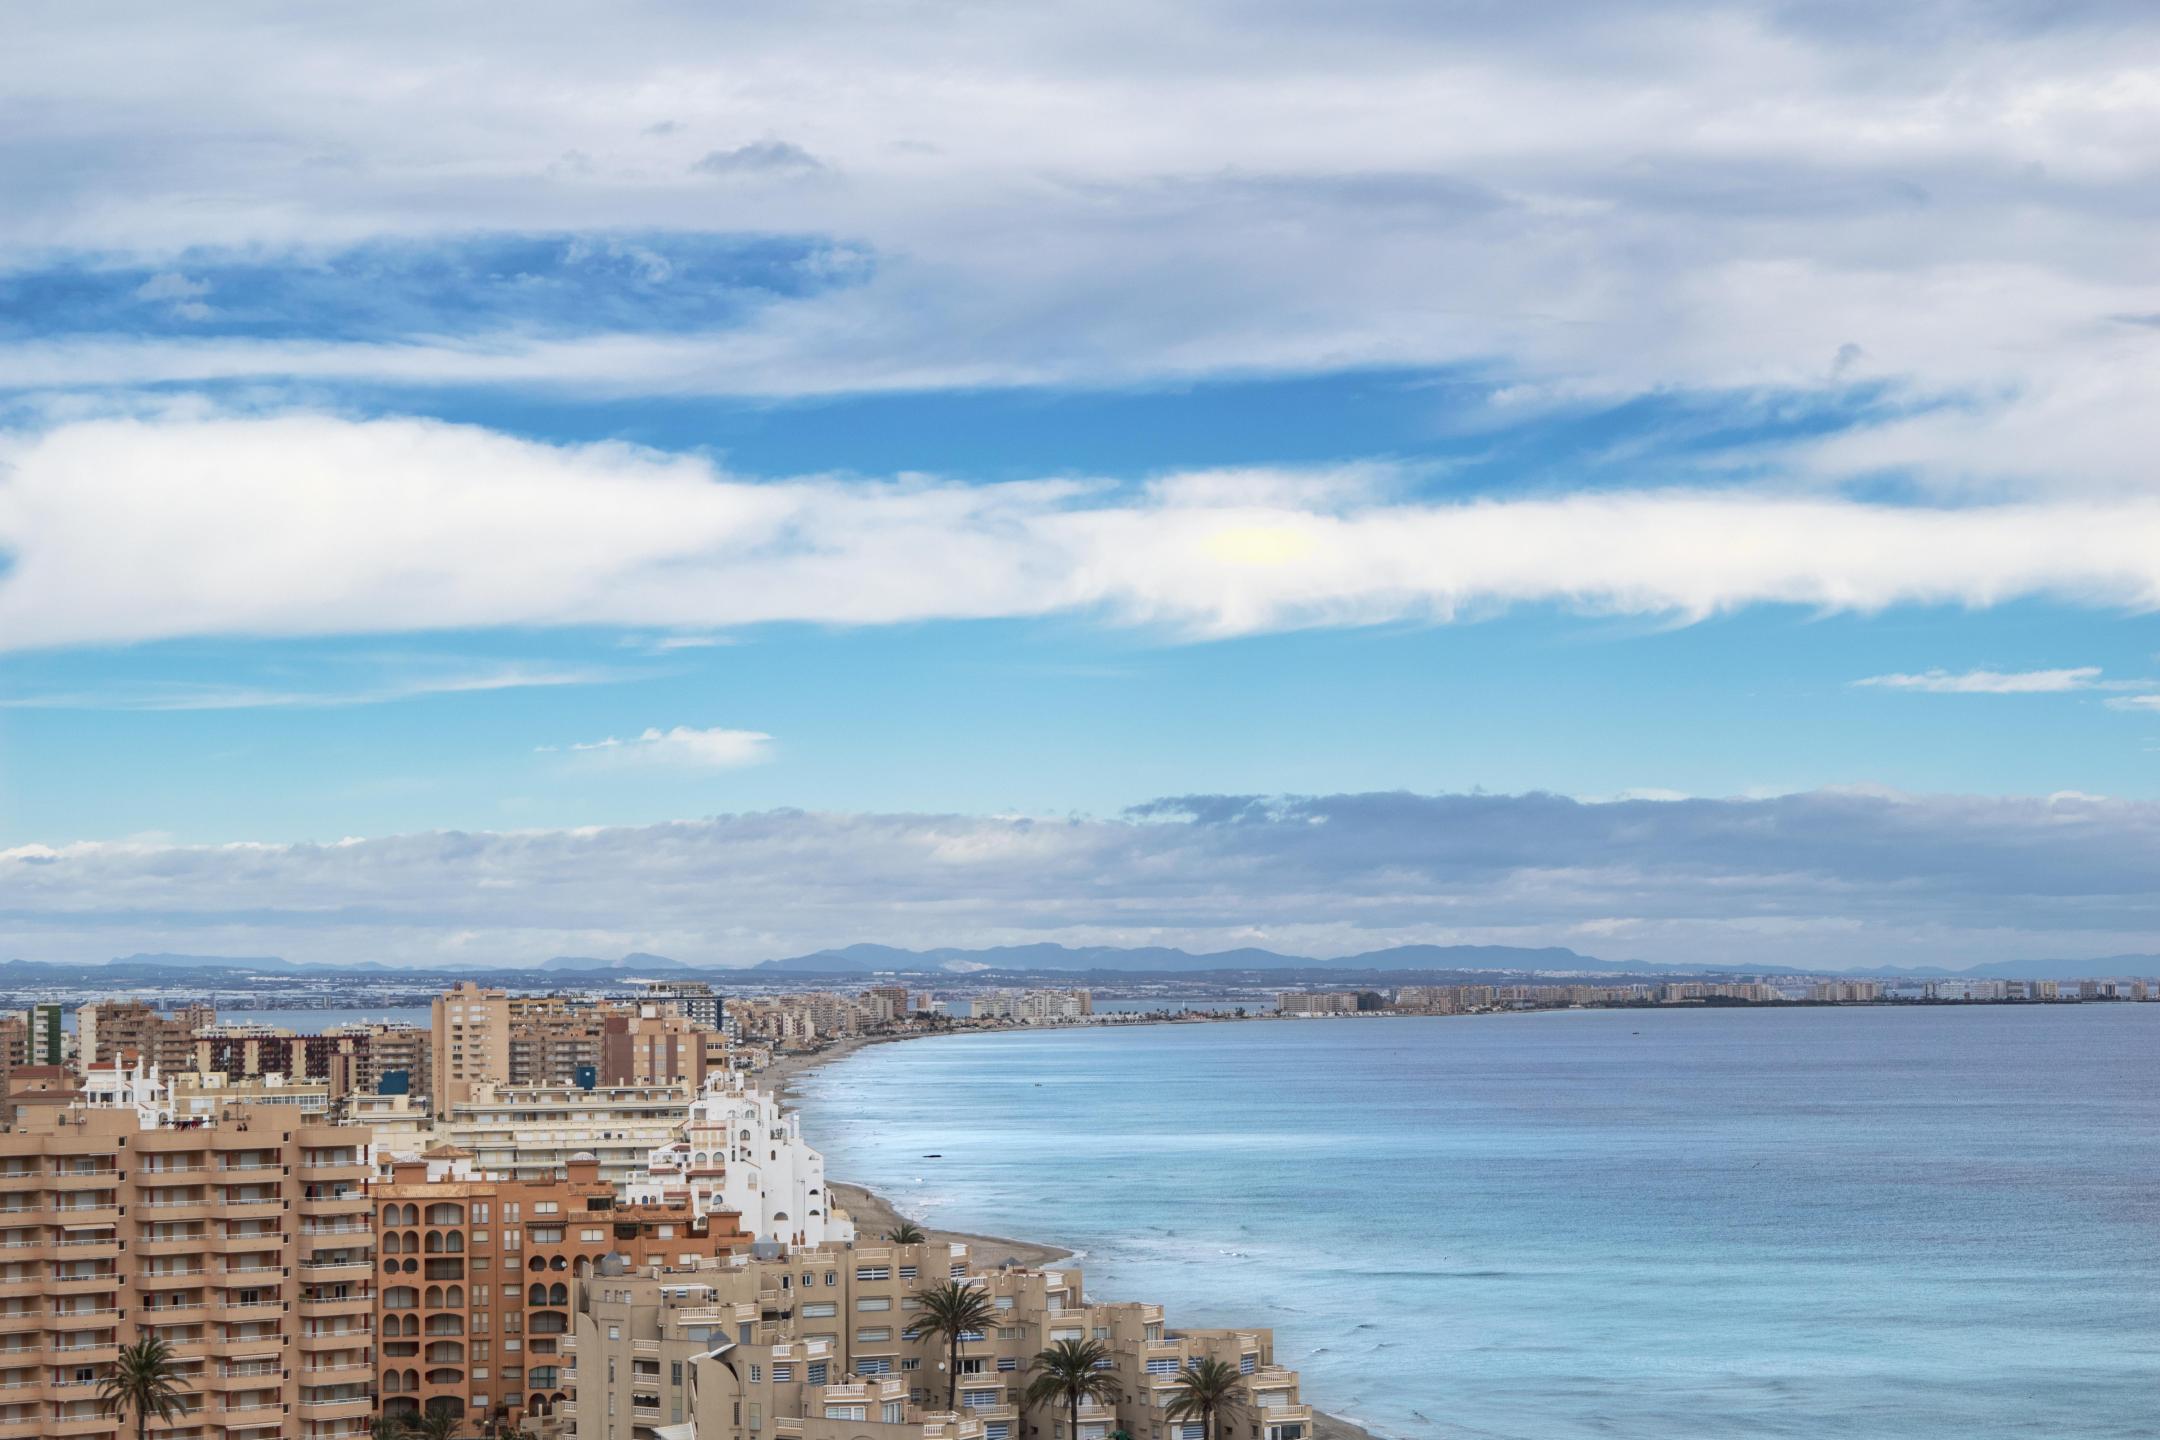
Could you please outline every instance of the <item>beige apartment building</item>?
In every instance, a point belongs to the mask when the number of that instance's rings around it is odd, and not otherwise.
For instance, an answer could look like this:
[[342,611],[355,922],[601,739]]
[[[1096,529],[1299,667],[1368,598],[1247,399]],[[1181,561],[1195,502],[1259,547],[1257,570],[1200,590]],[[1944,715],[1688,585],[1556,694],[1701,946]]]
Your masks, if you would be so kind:
[[[1299,1400],[1296,1373],[1274,1366],[1270,1330],[1169,1332],[1158,1305],[1085,1303],[1080,1272],[1003,1269],[972,1275],[965,1246],[829,1246],[684,1267],[603,1265],[582,1290],[571,1336],[572,1434],[579,1440],[680,1440],[759,1440],[1105,1440],[1120,1428],[1137,1440],[1203,1440],[1192,1423],[1170,1421],[1163,1412],[1174,1377],[1190,1360],[1220,1358],[1247,1376],[1245,1402],[1223,1435],[1256,1440],[1307,1440],[1312,1412]],[[1082,1407],[1079,1436],[1069,1436],[1062,1406],[1027,1412],[1021,1404],[1031,1357],[1057,1340],[1098,1338],[1112,1351],[1120,1392],[1117,1402]],[[915,1290],[951,1278],[969,1278],[991,1295],[999,1324],[963,1347],[956,1411],[946,1412],[943,1342],[906,1340]]]
[[696,1094],[683,1083],[582,1088],[574,1085],[499,1086],[482,1082],[433,1120],[434,1141],[469,1152],[478,1168],[523,1180],[539,1180],[566,1168],[572,1160],[587,1154],[597,1160],[602,1179],[613,1185],[647,1173],[653,1149],[672,1142]]
[[476,1083],[507,1084],[510,1080],[510,997],[501,989],[479,987],[464,980],[431,1003],[431,1111],[438,1116],[447,1114],[453,1103],[470,1098]]
[[146,1129],[134,1109],[51,1109],[25,1113],[15,1129],[0,1134],[0,1425],[0,1440],[58,1437],[117,1440],[134,1435],[96,1395],[122,1346],[154,1334],[169,1342],[183,1375],[186,1413],[159,1434],[182,1440],[344,1440],[366,1434],[373,1409],[372,1224],[365,1194],[367,1132],[312,1123],[286,1111],[230,1106],[199,1123]]

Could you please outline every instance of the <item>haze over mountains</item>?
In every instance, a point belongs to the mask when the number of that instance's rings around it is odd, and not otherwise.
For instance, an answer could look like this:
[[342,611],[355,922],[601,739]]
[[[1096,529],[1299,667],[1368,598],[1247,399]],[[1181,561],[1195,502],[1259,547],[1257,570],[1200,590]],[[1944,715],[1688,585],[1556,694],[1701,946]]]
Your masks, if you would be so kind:
[[[697,965],[641,951],[617,958],[557,956],[538,962],[466,962],[461,970],[538,975],[554,980],[702,975],[768,981],[866,978],[884,973],[933,976],[1056,975],[1079,977],[1210,975],[1349,977],[1456,972],[1643,975],[1851,973],[1891,977],[2086,978],[2160,973],[2160,955],[2139,954],[1994,962],[1966,968],[1939,966],[1882,967],[1844,972],[1832,965],[1817,971],[1736,962],[1729,966],[1661,963],[1641,958],[1604,959],[1561,947],[1411,945],[1325,958],[1288,954],[1252,947],[1198,954],[1170,947],[1071,947],[1050,943],[979,948],[940,947],[921,951],[865,942],[737,967]],[[322,965],[272,956],[237,957],[158,952],[116,957],[99,966],[12,959],[0,968],[18,974],[71,974],[149,977],[173,969],[266,975],[354,973],[422,975],[451,972],[373,962]]]

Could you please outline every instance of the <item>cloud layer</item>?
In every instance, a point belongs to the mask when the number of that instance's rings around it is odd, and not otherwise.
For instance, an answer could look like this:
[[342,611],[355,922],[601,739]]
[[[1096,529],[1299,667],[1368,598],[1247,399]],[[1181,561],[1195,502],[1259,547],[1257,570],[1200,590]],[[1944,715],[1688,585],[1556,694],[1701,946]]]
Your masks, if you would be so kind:
[[2075,796],[2017,799],[1824,791],[1758,800],[1627,800],[1591,804],[1551,795],[1186,796],[1150,803],[1117,820],[769,812],[645,827],[509,833],[428,833],[316,845],[92,843],[0,851],[0,913],[15,951],[28,958],[93,959],[145,949],[439,963],[649,950],[700,963],[733,963],[861,940],[924,946],[1047,940],[1218,948],[1247,944],[1326,955],[1406,942],[1568,943],[1610,957],[1831,967],[2110,954],[2148,947],[2160,919],[2160,804]]
[[967,486],[926,480],[740,479],[702,459],[611,444],[560,448],[444,423],[299,415],[272,419],[129,419],[66,424],[0,447],[0,646],[15,649],[213,635],[319,635],[503,626],[619,625],[695,629],[787,621],[864,624],[1081,612],[1198,635],[1473,615],[1516,604],[1558,604],[1588,611],[1699,617],[1758,603],[1868,611],[1899,604],[1989,605],[2032,597],[2143,611],[2160,602],[2160,498],[2106,497],[1932,508],[1803,495],[1681,489],[1435,503],[1405,497],[1391,468],[1173,473],[1140,488],[1062,479]]

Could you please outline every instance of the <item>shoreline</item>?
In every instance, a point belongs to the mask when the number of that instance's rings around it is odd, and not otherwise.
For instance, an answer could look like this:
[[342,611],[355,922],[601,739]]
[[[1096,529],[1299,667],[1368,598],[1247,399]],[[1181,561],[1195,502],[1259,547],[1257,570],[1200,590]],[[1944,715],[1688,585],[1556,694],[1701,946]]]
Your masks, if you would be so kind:
[[[1076,1251],[1044,1242],[938,1229],[916,1220],[931,1243],[966,1243],[972,1258],[993,1267],[1013,1261],[1028,1268],[1048,1268],[1075,1257]],[[780,1057],[758,1074],[783,1104],[794,1109],[794,1082],[809,1071],[845,1058],[872,1045],[924,1038],[921,1034],[846,1037],[818,1052]],[[861,1183],[828,1178],[828,1189],[837,1195],[856,1226],[859,1244],[864,1237],[880,1238],[905,1217],[888,1199]],[[1302,1398],[1313,1409],[1309,1440],[1383,1440],[1357,1422],[1323,1411],[1308,1395]]]

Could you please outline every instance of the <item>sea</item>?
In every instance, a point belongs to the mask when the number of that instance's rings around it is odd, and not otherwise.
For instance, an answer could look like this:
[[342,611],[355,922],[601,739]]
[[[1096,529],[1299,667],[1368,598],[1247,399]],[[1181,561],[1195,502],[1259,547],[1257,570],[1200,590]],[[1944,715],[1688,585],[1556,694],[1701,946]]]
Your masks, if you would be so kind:
[[2160,1004],[1555,1012],[1523,1015],[1207,1023],[953,1036],[866,1048],[799,1081],[805,1127],[837,1177],[863,1182],[940,1227],[1050,1241],[1078,1249],[1091,1297],[1163,1301],[1172,1325],[1269,1325],[1308,1402],[1398,1440],[1721,1440],[1788,1436],[1819,1440],[2102,1440],[2160,1435]]

